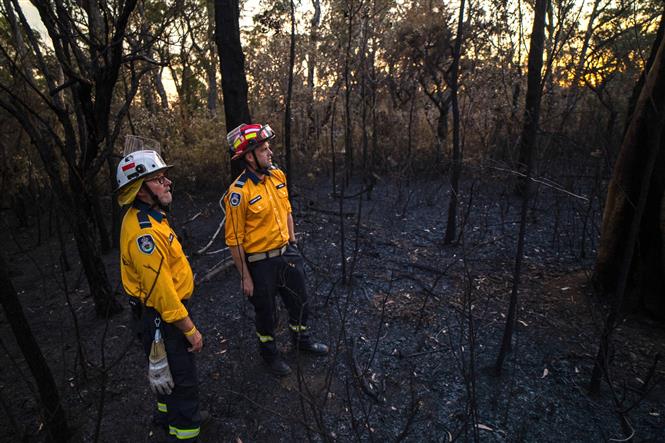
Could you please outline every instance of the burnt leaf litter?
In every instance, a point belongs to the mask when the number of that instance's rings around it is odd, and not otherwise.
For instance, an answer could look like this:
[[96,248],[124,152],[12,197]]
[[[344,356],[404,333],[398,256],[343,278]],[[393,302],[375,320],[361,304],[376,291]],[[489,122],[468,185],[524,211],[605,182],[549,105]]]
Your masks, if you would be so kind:
[[[235,269],[226,265],[222,231],[203,254],[194,254],[208,244],[222,218],[217,195],[176,194],[171,220],[189,255],[198,283],[189,312],[204,335],[205,349],[197,356],[201,402],[214,418],[201,434],[201,441],[535,441],[623,441],[627,436],[616,410],[625,412],[636,441],[665,441],[665,367],[654,359],[665,352],[665,328],[641,315],[627,315],[616,331],[612,353],[613,392],[605,382],[598,398],[586,394],[607,303],[593,295],[589,283],[600,214],[598,201],[582,200],[540,185],[531,206],[519,295],[518,321],[513,346],[499,378],[493,371],[503,332],[512,282],[521,201],[510,193],[512,183],[498,177],[485,176],[463,184],[457,225],[464,230],[453,245],[443,245],[447,204],[447,185],[438,177],[398,185],[381,180],[373,189],[369,201],[361,182],[351,183],[345,195],[360,194],[357,198],[334,199],[330,184],[299,183],[292,198],[300,248],[305,258],[314,335],[331,346],[332,353],[324,359],[295,354],[288,339],[285,310],[281,309],[277,340],[294,374],[280,379],[268,374],[257,353],[251,305],[242,298]],[[72,241],[67,246],[73,270],[61,273],[59,247],[55,237],[37,244],[35,229],[15,229],[7,223],[12,277],[34,332],[52,370],[74,432],[73,441],[93,441],[98,422],[101,442],[163,441],[165,433],[150,422],[155,402],[148,388],[145,357],[129,326],[129,309],[107,322],[97,320]],[[6,321],[2,319],[0,398],[5,414],[0,415],[0,441],[43,441],[44,433],[34,385]],[[104,256],[112,283],[119,283],[117,250]],[[340,218],[344,223],[344,267]],[[82,338],[78,345],[74,317]]]

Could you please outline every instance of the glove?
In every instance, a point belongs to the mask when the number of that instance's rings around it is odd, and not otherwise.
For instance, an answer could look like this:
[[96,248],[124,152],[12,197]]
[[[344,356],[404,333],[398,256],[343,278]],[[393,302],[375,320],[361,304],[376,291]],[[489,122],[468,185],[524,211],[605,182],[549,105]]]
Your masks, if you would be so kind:
[[155,361],[151,359],[149,365],[149,375],[150,386],[153,393],[165,395],[171,394],[174,384],[167,360],[165,356],[163,359]]
[[155,338],[153,341],[149,358],[149,367],[148,374],[151,390],[157,394],[167,395],[171,394],[174,384],[170,370],[164,345],[158,328],[155,333]]

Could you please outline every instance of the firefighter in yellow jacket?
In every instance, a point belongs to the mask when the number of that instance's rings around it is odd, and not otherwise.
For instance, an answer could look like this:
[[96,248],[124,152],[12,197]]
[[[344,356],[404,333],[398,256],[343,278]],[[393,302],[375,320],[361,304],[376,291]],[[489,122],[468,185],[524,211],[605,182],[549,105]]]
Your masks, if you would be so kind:
[[158,152],[151,150],[141,150],[140,138],[136,138],[140,150],[125,153],[117,168],[118,201],[121,206],[131,205],[123,218],[120,239],[121,278],[124,288],[134,305],[142,306],[143,343],[148,356],[157,329],[166,349],[168,365],[150,366],[149,377],[151,388],[157,395],[157,406],[154,416],[154,422],[168,431],[170,441],[197,441],[201,424],[207,417],[207,413],[199,409],[198,382],[194,356],[203,347],[203,337],[188,314],[187,303],[192,294],[194,286],[192,270],[178,239],[168,222],[166,213],[172,200],[171,181],[164,175],[168,168]]
[[246,169],[230,187],[225,198],[226,217],[225,228],[225,237],[241,279],[241,289],[255,308],[255,323],[260,353],[272,372],[280,376],[288,375],[292,370],[281,357],[275,343],[276,304],[275,299],[278,293],[287,307],[289,317],[289,326],[296,349],[323,357],[329,351],[325,344],[315,342],[310,336],[308,328],[308,308],[303,261],[297,247],[285,173],[272,164],[272,154],[269,141],[275,136],[269,125],[251,124],[242,124],[227,135],[233,159],[243,159]]

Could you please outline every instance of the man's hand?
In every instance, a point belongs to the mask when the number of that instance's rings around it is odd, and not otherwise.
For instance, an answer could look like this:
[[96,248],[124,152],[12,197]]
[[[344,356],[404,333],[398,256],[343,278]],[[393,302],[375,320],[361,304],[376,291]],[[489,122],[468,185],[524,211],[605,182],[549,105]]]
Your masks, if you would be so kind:
[[188,348],[188,352],[199,352],[203,346],[203,341],[201,333],[198,330],[189,316],[184,318],[173,323],[185,336],[185,337],[192,346],[193,347]]
[[251,275],[248,273],[242,278],[241,283],[241,289],[246,297],[252,297],[254,290],[254,286],[253,281]]
[[197,328],[193,334],[189,336],[186,336],[187,339],[192,346],[188,348],[188,352],[200,352],[203,346],[203,340],[202,335]]

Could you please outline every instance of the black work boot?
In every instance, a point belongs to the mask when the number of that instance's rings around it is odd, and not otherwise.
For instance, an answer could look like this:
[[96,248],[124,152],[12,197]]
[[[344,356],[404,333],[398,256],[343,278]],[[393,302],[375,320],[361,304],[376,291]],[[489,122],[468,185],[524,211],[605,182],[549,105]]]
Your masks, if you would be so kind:
[[324,356],[328,354],[329,350],[328,346],[322,343],[318,343],[311,339],[308,334],[302,333],[292,333],[292,339],[294,344],[294,348],[298,351],[307,353],[311,354],[315,356]]
[[288,376],[292,371],[288,364],[285,362],[279,354],[267,357],[263,357],[271,373],[277,376],[281,377]]
[[260,343],[259,347],[261,356],[267,365],[271,373],[281,377],[289,375],[292,371],[286,362],[282,358],[273,341],[265,343]]
[[160,417],[153,415],[152,423],[154,426],[159,428],[163,430],[168,433],[168,422],[166,418],[167,417]]
[[207,426],[210,422],[211,420],[211,416],[208,410],[201,410],[199,411],[200,417],[200,428],[202,429]]

